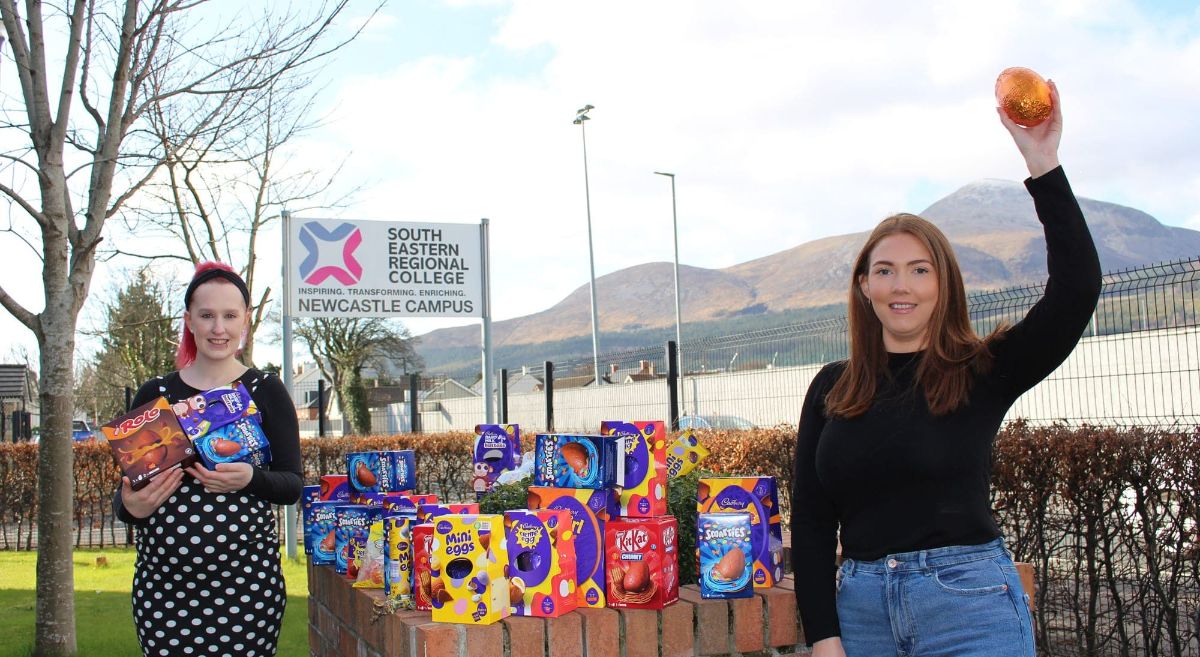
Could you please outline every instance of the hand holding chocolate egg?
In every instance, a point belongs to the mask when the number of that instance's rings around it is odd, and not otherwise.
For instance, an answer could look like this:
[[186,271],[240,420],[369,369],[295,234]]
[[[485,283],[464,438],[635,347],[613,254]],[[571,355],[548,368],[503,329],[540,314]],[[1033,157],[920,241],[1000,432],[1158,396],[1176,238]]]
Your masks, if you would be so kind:
[[998,105],[1012,121],[1023,127],[1031,127],[1041,124],[1050,117],[1053,105],[1050,86],[1045,79],[1033,70],[1022,67],[1010,67],[1001,72],[995,83],[995,94]]

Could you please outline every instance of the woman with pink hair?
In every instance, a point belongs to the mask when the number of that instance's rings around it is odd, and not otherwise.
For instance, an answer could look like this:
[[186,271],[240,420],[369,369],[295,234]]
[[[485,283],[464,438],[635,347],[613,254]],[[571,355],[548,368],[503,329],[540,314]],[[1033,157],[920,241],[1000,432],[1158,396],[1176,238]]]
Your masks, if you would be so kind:
[[225,263],[200,262],[185,294],[182,335],[176,357],[177,370],[154,378],[143,384],[132,401],[134,408],[163,395],[173,404],[214,388],[242,382],[257,407],[273,460],[261,468],[247,463],[219,463],[212,471],[200,463],[155,477],[146,487],[134,491],[126,477],[114,498],[114,511],[123,521],[134,526],[137,557],[133,588],[133,615],[144,655],[274,655],[287,597],[280,563],[274,506],[296,503],[303,488],[297,417],[292,401],[278,377],[244,365],[238,357],[249,326],[250,296],[245,282]]

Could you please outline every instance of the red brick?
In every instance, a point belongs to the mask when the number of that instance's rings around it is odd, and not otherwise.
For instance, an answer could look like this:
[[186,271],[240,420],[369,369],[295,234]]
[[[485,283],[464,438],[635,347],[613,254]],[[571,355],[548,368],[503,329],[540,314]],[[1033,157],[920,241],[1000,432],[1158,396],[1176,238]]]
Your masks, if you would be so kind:
[[756,597],[731,599],[730,604],[732,623],[734,650],[740,652],[751,652],[761,650],[763,646],[763,609],[762,598]]
[[399,655],[406,657],[416,657],[416,629],[421,626],[431,624],[430,612],[414,612],[407,612],[399,617],[400,627],[398,633],[401,637]]
[[696,647],[698,655],[725,655],[731,652],[730,627],[730,613],[728,601],[723,599],[703,599],[696,585],[688,585],[680,588],[680,600],[693,604],[696,621]]
[[504,657],[504,638],[502,625],[497,623],[486,625],[463,625],[465,638],[465,654],[469,657]]
[[658,657],[658,612],[650,609],[617,609],[622,619],[625,653],[626,657]]
[[768,647],[792,647],[798,642],[798,622],[795,596],[793,592],[776,588],[769,588],[756,590],[756,596],[762,597],[766,615],[765,642]]
[[324,606],[320,606],[318,612],[318,628],[323,637],[332,641],[336,641],[337,637],[338,628],[340,624],[336,617]]
[[462,644],[462,627],[456,624],[440,623],[429,623],[415,627],[416,649],[416,657],[463,657]]
[[310,651],[318,651],[321,643],[321,636],[315,625],[310,624],[308,630],[309,643]]
[[377,621],[374,613],[377,604],[383,602],[385,597],[382,589],[356,589],[359,610],[357,612],[357,628],[362,639],[375,651],[380,651],[383,647],[383,629],[384,625],[381,618]]
[[547,618],[545,622],[546,630],[546,643],[549,657],[578,657],[583,654],[583,619],[576,614],[568,613],[558,617]]
[[694,653],[695,646],[694,625],[694,606],[689,602],[681,600],[664,608],[660,613],[661,635],[661,657],[691,657]]
[[510,648],[510,657],[545,657],[545,624],[544,619],[533,617],[510,616],[502,621],[508,637],[507,643]]
[[791,591],[794,590],[794,574],[789,573],[781,580],[776,584],[776,587],[779,588]]
[[351,629],[345,626],[339,626],[338,631],[337,642],[339,654],[345,656],[351,656],[356,654],[358,639]]
[[620,657],[620,615],[615,609],[601,608],[580,608],[570,614],[579,616],[582,622],[584,644],[586,649],[583,653],[590,657]]

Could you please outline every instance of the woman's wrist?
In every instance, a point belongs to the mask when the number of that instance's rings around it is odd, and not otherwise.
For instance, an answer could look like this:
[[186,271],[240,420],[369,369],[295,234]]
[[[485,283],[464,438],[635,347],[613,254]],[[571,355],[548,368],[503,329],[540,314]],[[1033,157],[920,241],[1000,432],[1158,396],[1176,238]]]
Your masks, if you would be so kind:
[[1051,156],[1031,158],[1026,160],[1027,165],[1031,178],[1037,178],[1061,166],[1056,154]]

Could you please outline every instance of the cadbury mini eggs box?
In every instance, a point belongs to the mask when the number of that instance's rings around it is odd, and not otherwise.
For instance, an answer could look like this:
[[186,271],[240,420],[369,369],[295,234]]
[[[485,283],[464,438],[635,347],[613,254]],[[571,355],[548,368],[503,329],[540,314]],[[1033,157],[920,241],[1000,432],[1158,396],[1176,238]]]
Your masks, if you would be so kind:
[[432,522],[434,528],[429,560],[431,587],[430,601],[433,621],[474,624],[492,624],[510,615],[509,585],[504,573],[509,564],[502,516],[489,514],[477,515],[450,514],[439,517]]
[[601,434],[617,436],[624,438],[623,468],[624,472],[620,495],[620,515],[627,517],[655,517],[667,515],[666,431],[663,421],[604,421],[601,425]]
[[505,536],[508,553],[508,581],[510,605],[513,614],[522,616],[557,617],[578,607],[576,563],[572,516],[568,510],[511,510],[504,513]]
[[243,418],[259,419],[259,414],[252,398],[242,383],[238,382],[232,386],[221,386],[194,395],[172,405],[172,409],[188,437],[194,440],[203,436],[215,429],[232,423]]
[[361,493],[382,493],[410,491],[416,487],[416,469],[414,452],[410,450],[398,450],[394,451],[358,452],[347,454],[347,473],[351,500]]
[[697,520],[697,550],[699,558],[699,572],[698,576],[700,592],[703,598],[733,598],[752,597],[754,588],[751,579],[753,561],[751,557],[753,528],[750,513],[699,513]]
[[386,598],[408,600],[412,599],[413,562],[412,529],[415,523],[411,517],[400,515],[383,517],[383,537],[384,555],[383,586]]
[[356,504],[342,504],[337,507],[335,559],[334,566],[337,573],[345,575],[349,579],[353,580],[357,578],[359,564],[357,560],[361,558],[361,551],[367,540],[371,524],[381,515],[382,509]]
[[148,484],[152,478],[176,468],[186,468],[197,460],[194,447],[183,431],[166,397],[160,397],[131,411],[100,427],[123,474],[129,478],[133,490],[139,490]]
[[535,448],[534,485],[567,488],[609,489],[622,486],[624,480],[624,439],[618,436],[572,435],[562,434],[537,434]]
[[605,595],[604,535],[606,522],[617,517],[619,505],[617,492],[611,489],[603,490],[545,487],[532,486],[528,490],[527,506],[532,509],[566,510],[570,512],[576,553],[577,589],[580,607],[605,607]]
[[315,565],[336,565],[337,547],[337,508],[347,503],[340,501],[319,501],[312,504],[311,513],[311,522],[306,539],[306,544],[311,545],[311,562]]
[[505,471],[516,469],[521,464],[520,430],[517,424],[482,424],[475,427],[476,436],[473,448],[471,487],[479,500],[492,489],[496,479]]
[[687,429],[674,441],[667,451],[666,458],[668,478],[673,478],[685,476],[709,455],[709,450],[700,444],[692,429]]
[[214,469],[218,463],[244,462],[259,467],[269,464],[271,460],[270,445],[257,419],[253,417],[242,417],[231,423],[212,428],[203,435],[192,440],[198,455],[207,468]]
[[350,494],[347,475],[343,474],[327,474],[321,476],[319,481],[320,489],[320,499],[323,501],[333,501],[348,502]]
[[755,588],[770,588],[783,578],[783,550],[781,524],[776,485],[773,477],[752,477],[730,478],[700,478],[697,493],[697,513],[742,512],[750,514],[752,529],[751,539],[752,579]]

